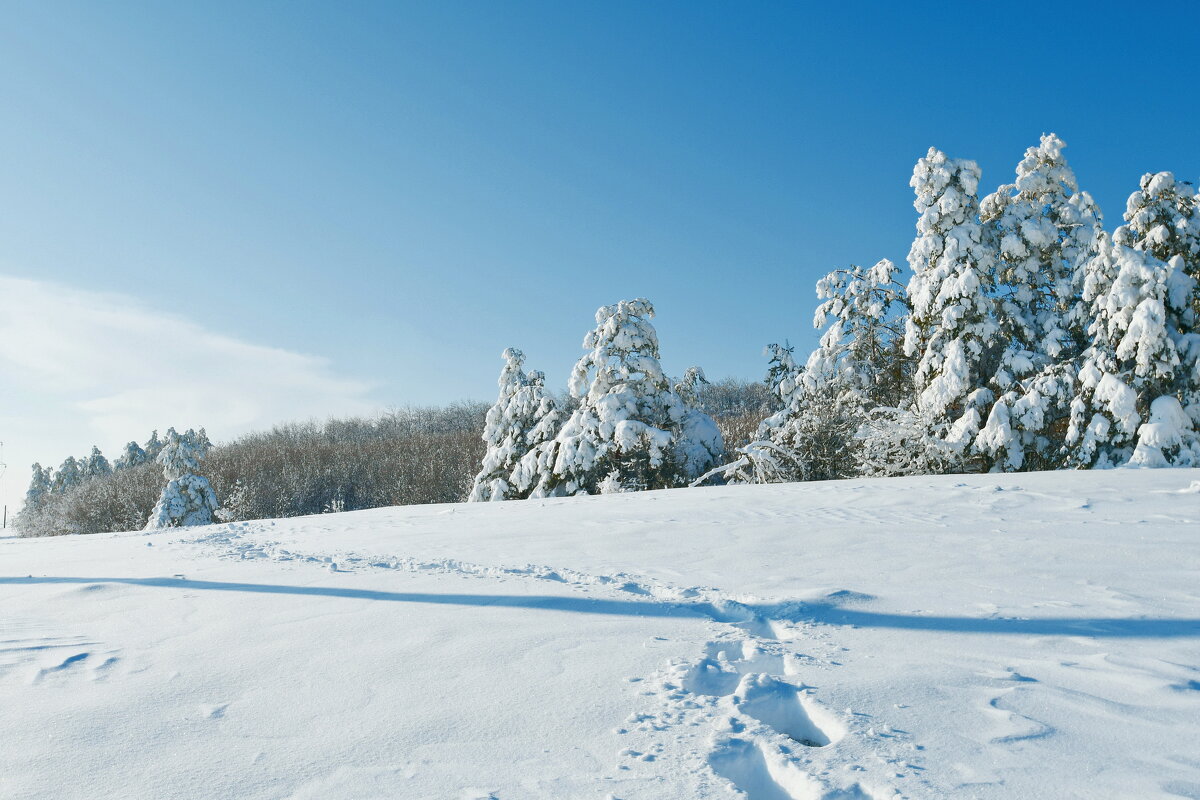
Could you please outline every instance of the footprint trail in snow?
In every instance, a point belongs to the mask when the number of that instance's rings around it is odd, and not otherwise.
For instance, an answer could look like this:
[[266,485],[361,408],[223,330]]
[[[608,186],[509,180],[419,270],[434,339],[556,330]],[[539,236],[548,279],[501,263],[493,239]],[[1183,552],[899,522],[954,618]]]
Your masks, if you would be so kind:
[[[216,548],[222,558],[238,560],[263,559],[321,566],[340,572],[388,570],[456,575],[482,579],[512,579],[547,582],[588,594],[598,593],[707,619],[712,636],[701,644],[702,654],[691,660],[673,660],[649,677],[630,677],[638,706],[614,733],[629,744],[618,751],[616,773],[607,778],[621,800],[635,799],[643,782],[689,781],[702,796],[744,797],[753,800],[873,800],[910,797],[906,788],[882,777],[861,777],[872,770],[857,761],[886,765],[911,758],[912,745],[898,732],[878,735],[868,715],[832,711],[803,679],[807,674],[826,674],[837,666],[826,627],[787,618],[800,606],[755,604],[751,598],[732,598],[710,587],[679,587],[622,573],[594,575],[574,570],[534,565],[501,568],[450,559],[426,559],[346,553],[311,555],[245,536],[268,531],[271,523],[235,523],[213,528],[201,536],[178,541]],[[778,617],[758,613],[759,608],[777,609]]]

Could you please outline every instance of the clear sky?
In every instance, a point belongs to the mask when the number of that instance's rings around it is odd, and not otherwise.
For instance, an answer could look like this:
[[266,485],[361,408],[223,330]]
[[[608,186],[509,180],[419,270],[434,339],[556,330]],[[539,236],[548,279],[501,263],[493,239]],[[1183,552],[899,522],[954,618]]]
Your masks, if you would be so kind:
[[1023,150],[1051,130],[1067,140],[1070,163],[1114,226],[1141,173],[1166,169],[1194,182],[1200,175],[1200,3],[809,4],[776,2],[72,2],[8,0],[0,8],[0,435],[10,467],[6,498],[24,488],[29,460],[56,463],[97,443],[107,451],[156,427],[206,425],[217,440],[282,419],[492,396],[502,348],[519,345],[555,385],[563,384],[597,305],[641,295],[654,301],[667,370],[700,364],[711,376],[762,377],[764,344],[785,339],[808,348],[815,278],[834,267],[906,257],[915,219],[907,182],[914,162],[931,145],[981,163],[985,192],[1010,179]]

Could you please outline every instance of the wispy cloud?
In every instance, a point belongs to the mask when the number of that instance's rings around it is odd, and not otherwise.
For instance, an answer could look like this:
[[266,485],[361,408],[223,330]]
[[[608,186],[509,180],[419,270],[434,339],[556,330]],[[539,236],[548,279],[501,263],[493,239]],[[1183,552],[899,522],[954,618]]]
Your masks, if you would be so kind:
[[218,440],[284,420],[369,412],[368,383],[337,375],[326,359],[243,341],[207,329],[197,322],[157,311],[130,297],[78,290],[50,283],[0,276],[0,439],[6,443],[5,458],[11,466],[4,491],[11,506],[31,460],[56,461],[71,453],[82,454],[94,443],[110,451],[131,438],[143,439],[152,428],[203,426]]

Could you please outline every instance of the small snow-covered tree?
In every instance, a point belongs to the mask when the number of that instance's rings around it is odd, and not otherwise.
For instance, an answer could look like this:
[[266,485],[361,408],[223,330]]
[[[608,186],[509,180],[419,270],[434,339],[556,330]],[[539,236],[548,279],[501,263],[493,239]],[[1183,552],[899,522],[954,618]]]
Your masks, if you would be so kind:
[[168,481],[151,513],[145,530],[210,524],[219,506],[216,496],[207,479],[198,474],[200,470],[199,461],[202,456],[194,442],[184,438],[172,429],[168,432],[167,439],[156,460],[164,468],[164,476]]
[[117,458],[113,465],[114,470],[118,471],[134,467],[147,462],[149,460],[146,452],[136,441],[130,441],[125,446],[121,456]]
[[625,491],[682,486],[713,466],[723,453],[723,443],[714,422],[700,411],[688,407],[672,387],[659,364],[659,342],[651,322],[655,309],[646,299],[635,299],[600,308],[596,315],[597,327],[586,335],[583,345],[587,352],[574,367],[568,388],[579,404],[553,439],[527,453],[520,469],[524,484],[534,497],[599,493],[603,487]]
[[499,395],[487,414],[483,436],[486,447],[481,470],[476,476],[468,499],[472,502],[509,499],[512,492],[511,479],[516,463],[527,451],[524,440],[526,421],[514,418],[516,408],[513,401],[519,391],[526,383],[527,379],[522,367],[525,356],[521,350],[509,347],[501,355],[505,362],[498,379]]
[[201,427],[199,431],[189,428],[181,437],[191,445],[200,458],[206,457],[213,445],[206,433],[205,428]]
[[81,466],[73,456],[68,456],[54,474],[52,485],[52,493],[57,494],[66,493],[81,483],[83,479]]
[[1200,438],[1191,419],[1174,396],[1159,396],[1150,404],[1148,421],[1139,427],[1137,443],[1130,461],[1130,465],[1155,468],[1172,466],[1193,467],[1200,466]]
[[88,479],[110,475],[112,472],[112,468],[108,460],[96,446],[93,446],[90,454],[87,458],[83,460],[81,469],[84,479]]
[[560,415],[553,397],[545,391],[543,374],[539,371],[523,372],[524,353],[515,348],[508,348],[502,353],[505,363],[498,380],[500,391],[496,402],[488,412],[483,437],[487,447],[480,472],[476,475],[468,501],[496,501],[521,498],[527,495],[528,483],[522,488],[519,476],[514,474],[521,459],[556,434]]
[[898,403],[909,377],[902,349],[904,288],[894,280],[898,269],[886,258],[869,269],[857,266],[829,273],[816,284],[821,301],[814,317],[814,327],[827,329],[802,369],[794,363],[791,349],[771,345],[772,365],[767,379],[781,399],[781,410],[762,421],[754,441],[739,450],[739,458],[719,471],[728,482],[767,482],[837,478],[854,474],[858,431],[872,408]]
[[163,448],[164,442],[159,438],[157,430],[154,430],[149,438],[146,442],[143,449],[148,460],[155,461]]
[[52,488],[52,474],[50,468],[42,468],[39,463],[33,463],[32,468],[32,475],[30,484],[25,496],[24,511],[28,513],[36,512],[42,508],[50,495]]
[[963,449],[954,444],[954,437],[948,433],[949,424],[942,420],[932,418],[915,407],[884,407],[873,410],[857,433],[860,441],[856,454],[858,473],[870,477],[884,477],[954,473],[963,471]]

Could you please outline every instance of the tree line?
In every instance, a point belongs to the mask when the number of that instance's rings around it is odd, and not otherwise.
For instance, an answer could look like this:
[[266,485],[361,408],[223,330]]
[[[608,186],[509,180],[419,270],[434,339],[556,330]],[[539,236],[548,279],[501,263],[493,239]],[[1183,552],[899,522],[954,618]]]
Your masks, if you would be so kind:
[[[394,411],[379,417],[282,426],[214,448],[203,433],[171,434],[186,444],[186,458],[166,465],[156,433],[143,446],[132,442],[111,466],[96,447],[83,459],[68,458],[56,472],[36,466],[19,527],[28,535],[141,529],[163,505],[164,487],[204,470],[214,498],[196,486],[173,506],[210,505],[217,519],[245,520],[419,503],[518,499],[727,483],[754,483],[870,476],[1110,467],[1200,466],[1200,194],[1168,172],[1146,173],[1127,201],[1122,224],[1109,234],[1093,198],[1080,189],[1056,134],[1047,134],[1017,164],[1015,180],[980,198],[978,165],[931,148],[912,172],[917,235],[909,251],[907,280],[890,260],[835,270],[818,281],[814,327],[823,330],[816,348],[803,359],[789,345],[769,345],[766,381],[709,383],[696,366],[674,379],[663,373],[652,304],[641,297],[600,308],[564,395],[551,391],[517,348],[505,349],[496,403]],[[160,524],[177,524],[182,516],[159,517]]]
[[[218,505],[210,516],[216,521],[238,521],[299,516],[398,505],[457,502],[466,499],[485,449],[480,437],[488,405],[464,401],[443,407],[412,407],[392,410],[373,417],[286,424],[214,446],[203,431],[179,433],[196,463],[183,473],[206,477]],[[23,509],[13,523],[21,535],[36,536],[143,530],[154,520],[155,525],[183,524],[188,512],[164,519],[154,511],[170,482],[158,458],[170,437],[153,433],[144,443],[130,442],[112,463],[95,447],[87,458],[68,457],[57,470],[35,465]],[[773,402],[765,384],[730,379],[705,385],[702,402],[733,442],[745,442]],[[187,509],[191,498],[204,499],[202,490],[178,500]]]
[[1200,333],[1200,197],[1193,186],[1167,172],[1145,174],[1127,202],[1123,224],[1109,235],[1091,195],[1080,190],[1057,135],[1047,134],[1017,163],[1016,180],[979,199],[980,170],[974,161],[950,158],[934,147],[917,162],[911,181],[918,217],[906,283],[891,260],[836,270],[818,281],[815,327],[824,329],[817,348],[801,362],[789,346],[769,345],[768,385],[778,410],[761,421],[750,442],[725,450],[688,398],[702,372],[673,385],[661,373],[650,302],[640,299],[601,308],[572,376],[570,392],[578,406],[568,413],[547,396],[540,372],[523,373],[521,351],[507,349],[497,402],[489,412],[484,437],[488,447],[469,499],[496,500],[720,483],[756,483],[872,476],[1079,468],[1189,466],[1200,465]]

